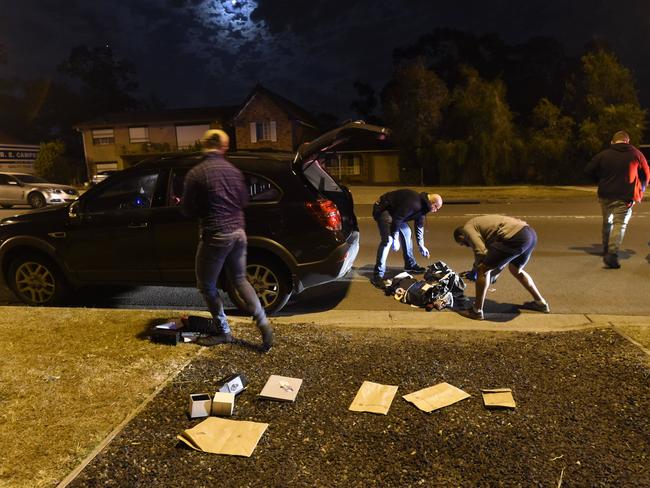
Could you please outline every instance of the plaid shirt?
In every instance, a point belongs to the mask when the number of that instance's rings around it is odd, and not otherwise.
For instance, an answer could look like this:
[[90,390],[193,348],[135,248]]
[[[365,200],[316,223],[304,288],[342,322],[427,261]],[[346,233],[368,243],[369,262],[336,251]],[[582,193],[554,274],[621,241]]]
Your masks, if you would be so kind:
[[201,234],[208,233],[231,233],[239,229],[245,229],[244,207],[248,204],[249,196],[244,177],[241,171],[225,159],[222,154],[215,152],[209,152],[203,161],[189,171],[185,179],[182,203],[182,210],[187,215],[199,218]]

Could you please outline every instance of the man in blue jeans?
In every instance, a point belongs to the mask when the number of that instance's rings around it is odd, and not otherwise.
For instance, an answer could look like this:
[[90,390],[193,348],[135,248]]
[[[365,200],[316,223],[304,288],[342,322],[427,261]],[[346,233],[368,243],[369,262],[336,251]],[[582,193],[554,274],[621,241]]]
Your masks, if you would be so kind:
[[590,162],[585,169],[586,173],[598,181],[598,195],[603,217],[602,227],[603,260],[606,267],[612,269],[619,269],[618,253],[624,237],[627,226],[632,215],[633,205],[642,201],[645,189],[650,179],[650,170],[646,159],[640,151],[630,144],[630,136],[624,131],[617,131],[612,138],[610,147],[597,154]]
[[379,288],[385,288],[386,283],[384,279],[388,254],[391,249],[396,252],[403,248],[404,270],[414,273],[423,273],[426,269],[418,265],[413,254],[413,245],[408,221],[413,221],[416,235],[416,239],[420,252],[425,258],[429,258],[429,252],[424,243],[424,231],[425,215],[430,212],[437,212],[443,204],[441,196],[437,194],[419,193],[410,189],[400,189],[383,194],[373,206],[372,214],[378,226],[380,236],[373,276],[370,283]]
[[201,293],[212,316],[214,329],[212,335],[197,341],[201,345],[209,346],[232,342],[232,335],[217,287],[218,278],[224,266],[246,305],[246,312],[253,316],[262,335],[264,352],[270,350],[273,342],[273,333],[263,308],[252,286],[246,278],[247,237],[245,231],[244,207],[248,204],[249,195],[242,172],[224,158],[224,153],[229,149],[229,136],[221,130],[207,130],[202,141],[205,159],[189,171],[185,179],[182,201],[182,209],[185,214],[199,218],[200,238],[196,254],[196,271],[197,287]]

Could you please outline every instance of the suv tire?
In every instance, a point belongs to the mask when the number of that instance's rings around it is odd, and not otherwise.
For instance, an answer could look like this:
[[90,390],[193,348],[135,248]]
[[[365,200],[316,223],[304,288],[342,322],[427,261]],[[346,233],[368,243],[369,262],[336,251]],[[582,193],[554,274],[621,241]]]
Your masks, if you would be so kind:
[[56,306],[62,304],[68,292],[68,287],[59,269],[52,260],[44,256],[36,254],[22,254],[12,260],[9,269],[7,280],[9,286],[17,297],[26,304],[33,306]]
[[[270,315],[279,311],[285,306],[289,299],[292,291],[289,274],[284,264],[276,260],[263,256],[257,257],[253,256],[248,260],[246,269],[247,278],[255,290],[266,313]],[[227,292],[234,305],[241,310],[246,310],[246,305],[236,290],[231,280],[228,279]]]
[[31,207],[35,209],[44,207],[46,205],[46,201],[44,196],[41,193],[37,192],[32,192],[28,197],[28,202]]

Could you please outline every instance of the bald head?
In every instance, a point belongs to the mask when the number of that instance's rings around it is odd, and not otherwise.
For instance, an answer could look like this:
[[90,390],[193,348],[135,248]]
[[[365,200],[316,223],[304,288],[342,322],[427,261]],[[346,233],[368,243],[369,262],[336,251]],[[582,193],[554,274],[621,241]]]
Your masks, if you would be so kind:
[[433,212],[437,212],[442,206],[443,205],[443,201],[441,195],[433,193],[428,193],[427,196],[428,199],[431,204],[432,209],[430,210]]
[[630,142],[630,137],[628,133],[624,131],[617,131],[613,136],[611,142],[611,144],[623,143],[627,143],[626,144]]
[[226,152],[229,147],[229,137],[225,131],[217,129],[210,129],[204,133],[202,141],[202,145],[205,151],[209,151]]

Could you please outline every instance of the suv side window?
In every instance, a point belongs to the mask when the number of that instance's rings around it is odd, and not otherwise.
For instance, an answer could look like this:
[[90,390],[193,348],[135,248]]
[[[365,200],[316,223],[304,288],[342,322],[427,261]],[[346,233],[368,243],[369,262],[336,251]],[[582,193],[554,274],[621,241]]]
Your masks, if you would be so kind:
[[182,199],[185,178],[190,168],[175,168],[171,170],[169,192],[166,204],[168,206],[180,206]]
[[266,178],[258,175],[244,173],[249,192],[250,202],[267,202],[278,201],[281,195],[280,191],[276,185]]
[[0,185],[8,185],[8,181],[9,179],[7,175],[1,174],[0,175]]
[[[276,185],[266,178],[259,175],[244,173],[244,175],[249,194],[250,202],[274,202],[280,200],[281,192]],[[176,168],[171,171],[169,188],[169,192],[166,204],[168,206],[179,206],[181,203],[185,178],[190,168]]]
[[136,209],[150,208],[152,203],[158,177],[158,173],[133,175],[125,179],[114,181],[106,186],[85,205],[85,211],[90,213],[120,211]]

